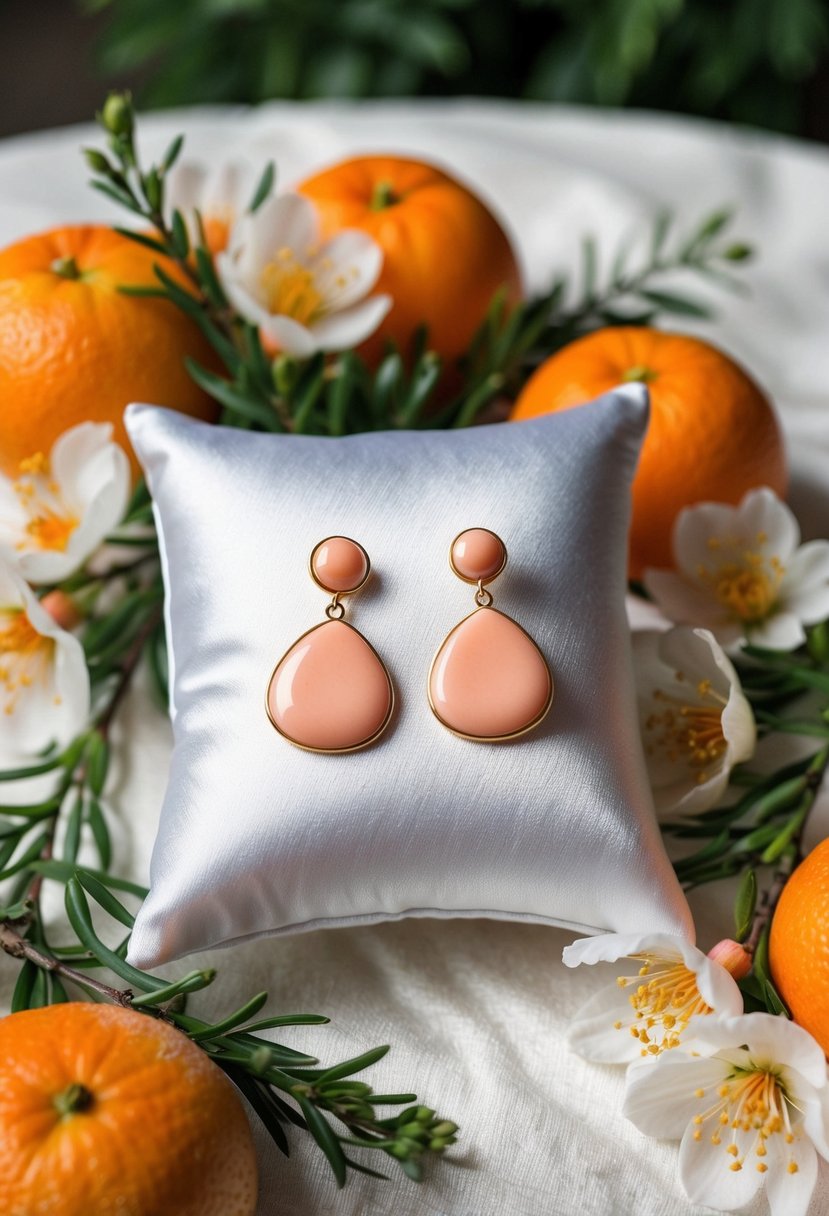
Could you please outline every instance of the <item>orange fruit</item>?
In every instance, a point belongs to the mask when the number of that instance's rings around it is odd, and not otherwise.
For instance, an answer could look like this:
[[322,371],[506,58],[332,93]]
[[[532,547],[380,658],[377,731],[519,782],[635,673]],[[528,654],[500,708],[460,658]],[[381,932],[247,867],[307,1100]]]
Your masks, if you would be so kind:
[[231,1083],[197,1046],[169,1024],[116,1006],[69,1003],[13,1014],[0,1020],[0,1210],[4,1216],[167,1216],[253,1216],[257,1198],[256,1159],[246,1115]]
[[123,285],[157,285],[152,264],[160,262],[173,277],[182,278],[175,266],[151,251],[101,225],[62,227],[24,239],[0,251],[0,471],[15,475],[22,460],[49,449],[61,432],[83,421],[112,422],[115,439],[131,452],[122,421],[123,409],[133,400],[165,405],[208,420],[216,416],[216,405],[190,378],[182,362],[187,354],[211,365],[214,361],[209,347],[193,322],[166,300],[126,296],[117,289]]
[[829,1055],[829,839],[820,843],[796,868],[785,885],[772,921],[769,945],[769,962],[774,983],[796,1022],[810,1032],[825,1052]]
[[646,382],[651,398],[651,416],[634,483],[629,570],[631,578],[640,578],[646,568],[673,566],[672,531],[677,514],[684,508],[704,500],[736,505],[747,491],[763,484],[783,496],[787,483],[785,453],[780,429],[770,402],[747,372],[721,350],[700,339],[643,327],[605,328],[575,341],[548,359],[528,381],[510,413],[513,421],[581,405],[623,383]]
[[360,349],[368,361],[375,364],[384,352],[384,339],[392,339],[405,354],[417,329],[424,324],[429,328],[429,346],[449,362],[465,352],[488,310],[497,290],[504,288],[508,302],[517,302],[522,296],[520,272],[508,238],[492,212],[469,189],[435,166],[416,160],[386,156],[364,156],[343,161],[303,181],[297,189],[317,206],[324,239],[347,227],[366,231],[381,246],[385,262],[375,291],[392,295],[393,307],[379,329]]

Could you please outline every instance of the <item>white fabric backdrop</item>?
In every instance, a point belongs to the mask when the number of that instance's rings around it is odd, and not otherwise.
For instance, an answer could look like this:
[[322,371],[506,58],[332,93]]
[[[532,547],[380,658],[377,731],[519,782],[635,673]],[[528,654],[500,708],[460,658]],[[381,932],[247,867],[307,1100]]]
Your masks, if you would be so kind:
[[[566,933],[530,925],[425,920],[311,934],[295,939],[253,943],[215,956],[221,978],[199,1001],[200,1011],[216,1012],[265,986],[275,1007],[326,1012],[334,1025],[294,1032],[287,1040],[333,1061],[390,1039],[395,1049],[372,1073],[378,1089],[417,1087],[422,1098],[462,1124],[462,1139],[448,1161],[419,1188],[402,1178],[386,1185],[356,1176],[339,1194],[320,1155],[293,1137],[294,1154],[288,1163],[261,1138],[261,1216],[588,1216],[686,1216],[707,1210],[689,1206],[678,1185],[676,1147],[644,1139],[620,1117],[622,1074],[586,1064],[569,1054],[564,1039],[569,1017],[601,981],[595,972],[566,972],[559,960]],[[190,156],[277,158],[282,182],[353,151],[401,151],[442,160],[490,200],[512,228],[531,286],[543,288],[554,268],[576,268],[581,234],[594,232],[604,250],[667,203],[687,222],[725,201],[738,207],[740,235],[758,243],[762,255],[745,276],[753,290],[749,300],[721,296],[717,341],[753,369],[780,407],[793,456],[792,499],[808,535],[829,535],[829,251],[826,239],[829,153],[790,141],[669,117],[498,103],[273,104],[256,110],[194,110],[147,118],[142,125],[148,151],[158,152],[174,132],[186,130]],[[96,138],[89,127],[11,139],[0,145],[0,243],[61,221],[114,218],[114,209],[88,189],[78,147]],[[125,709],[118,738],[119,856],[127,872],[145,879],[169,758],[169,730],[137,689]],[[699,936],[705,945],[728,932],[727,891],[714,900],[709,887],[697,902]],[[823,1167],[812,1210],[815,1216],[829,1205],[829,1171]],[[0,959],[0,995],[7,1009],[15,967]]]

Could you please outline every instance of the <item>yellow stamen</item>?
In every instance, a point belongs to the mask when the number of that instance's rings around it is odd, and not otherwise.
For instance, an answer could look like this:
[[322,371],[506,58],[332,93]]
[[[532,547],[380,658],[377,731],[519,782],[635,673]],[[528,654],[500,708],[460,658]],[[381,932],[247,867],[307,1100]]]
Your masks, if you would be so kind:
[[643,724],[648,755],[660,753],[671,762],[691,769],[697,782],[702,783],[708,779],[708,769],[728,749],[722,726],[722,712],[728,701],[714,689],[709,679],[701,679],[692,690],[684,674],[678,671],[673,676],[678,687],[676,694],[672,695],[659,688],[653,690],[652,701],[657,707],[647,715]]
[[[650,954],[630,956],[640,964],[639,977],[647,977],[645,982],[637,984],[628,996],[631,1012],[627,1021],[619,1020],[613,1023],[616,1029],[627,1027],[630,1033],[643,1046],[642,1054],[656,1055],[667,1049],[677,1046],[690,1018],[696,1014],[709,1014],[711,1009],[699,994],[695,973],[679,961]],[[622,989],[629,985],[629,977],[618,977],[617,982]]]
[[768,541],[768,535],[761,531],[751,538],[735,536],[708,539],[708,550],[720,555],[719,563],[709,566],[702,563],[697,569],[697,578],[712,590],[718,600],[736,620],[749,624],[757,624],[768,617],[776,605],[782,581],[786,571],[779,557],[762,552]]
[[[731,1170],[740,1170],[747,1153],[753,1150],[758,1159],[767,1156],[766,1140],[775,1135],[781,1135],[786,1143],[793,1143],[795,1138],[790,1119],[790,1112],[796,1109],[787,1095],[780,1076],[766,1067],[756,1066],[741,1069],[735,1066],[727,1081],[717,1089],[718,1100],[707,1109],[693,1117],[693,1140],[699,1139],[698,1133],[710,1119],[716,1119],[717,1125],[709,1141],[716,1146],[721,1143],[719,1127],[731,1126],[732,1135],[725,1147],[725,1154],[734,1159],[728,1164]],[[736,1139],[739,1132],[755,1134],[752,1146],[742,1145],[745,1151],[742,1155]],[[790,1174],[797,1173],[797,1163],[790,1157],[786,1168]],[[756,1163],[756,1169],[764,1174],[769,1166],[761,1160]],[[701,1097],[704,1091],[696,1090],[695,1097]]]
[[28,688],[36,681],[44,682],[48,672],[55,645],[54,640],[38,633],[22,608],[0,608],[0,695],[4,695],[3,712],[8,715],[14,713],[20,690]]
[[65,552],[72,534],[81,522],[62,499],[59,484],[51,478],[48,458],[41,451],[19,462],[20,476],[13,486],[22,509],[27,517],[21,538],[16,545],[17,550],[23,552],[34,549]]
[[290,249],[284,248],[277,251],[276,258],[265,266],[261,274],[261,282],[269,312],[289,317],[302,325],[310,325],[325,313],[325,300],[316,281],[314,272],[297,260]]

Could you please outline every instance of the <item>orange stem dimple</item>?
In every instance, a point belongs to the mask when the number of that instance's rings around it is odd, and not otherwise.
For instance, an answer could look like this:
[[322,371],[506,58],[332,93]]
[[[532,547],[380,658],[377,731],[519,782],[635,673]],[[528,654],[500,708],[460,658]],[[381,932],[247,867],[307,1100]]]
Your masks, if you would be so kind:
[[73,1083],[53,1098],[53,1105],[60,1115],[65,1117],[86,1111],[91,1107],[94,1101],[94,1096],[90,1090],[80,1083]]
[[644,365],[636,365],[627,369],[623,374],[623,381],[626,383],[638,382],[645,383],[650,383],[658,378],[658,373],[654,370]]
[[380,211],[392,206],[400,201],[400,196],[396,194],[390,182],[381,179],[374,187],[371,200],[370,207],[372,211]]
[[55,259],[51,264],[51,270],[56,274],[68,280],[77,280],[81,278],[81,272],[75,259],[72,255]]

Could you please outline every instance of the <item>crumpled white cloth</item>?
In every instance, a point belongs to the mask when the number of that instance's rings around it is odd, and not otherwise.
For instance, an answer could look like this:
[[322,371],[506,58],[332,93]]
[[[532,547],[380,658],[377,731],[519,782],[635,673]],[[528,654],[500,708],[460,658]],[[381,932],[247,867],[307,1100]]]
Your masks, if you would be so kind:
[[[200,1012],[218,1012],[265,986],[275,1007],[326,1012],[334,1024],[284,1034],[285,1040],[333,1061],[388,1040],[394,1049],[370,1074],[378,1089],[418,1087],[420,1097],[463,1125],[461,1142],[420,1188],[397,1176],[387,1185],[355,1175],[339,1194],[319,1152],[292,1135],[293,1155],[288,1163],[259,1135],[262,1182],[259,1216],[658,1216],[701,1216],[706,1210],[687,1203],[678,1182],[676,1147],[645,1139],[621,1118],[622,1072],[581,1062],[565,1047],[567,1021],[602,979],[590,969],[567,972],[559,960],[566,933],[533,925],[422,920],[253,943],[215,956],[220,979],[197,1000]],[[829,194],[829,153],[794,141],[664,116],[502,103],[401,102],[376,104],[272,104],[256,111],[200,109],[143,119],[143,145],[156,154],[179,129],[187,132],[190,155],[277,157],[282,183],[349,151],[408,151],[440,160],[472,183],[506,217],[533,287],[544,287],[554,268],[577,267],[581,234],[592,232],[608,256],[614,242],[667,203],[687,222],[725,201],[738,207],[740,235],[757,242],[762,255],[744,276],[753,291],[748,299],[718,296],[718,328],[683,322],[744,360],[775,398],[792,448],[792,500],[807,535],[829,535],[829,251],[826,241],[825,201]],[[115,217],[115,209],[87,189],[78,147],[97,138],[88,127],[8,140],[0,148],[0,242],[58,222]],[[125,870],[144,880],[165,783],[170,744],[169,729],[138,688],[127,705],[117,737],[119,856]],[[704,945],[729,932],[730,891],[705,888],[693,902]],[[823,1165],[810,1216],[829,1206],[829,1171]],[[0,960],[6,1009],[16,967]],[[748,1212],[760,1216],[766,1204],[760,1197]]]

